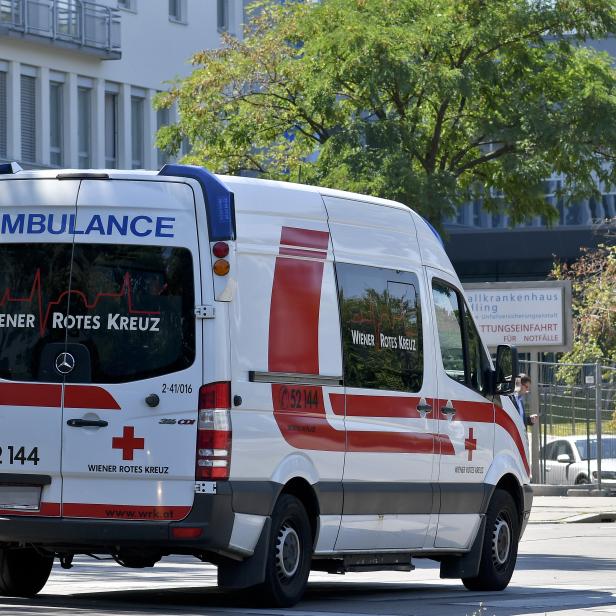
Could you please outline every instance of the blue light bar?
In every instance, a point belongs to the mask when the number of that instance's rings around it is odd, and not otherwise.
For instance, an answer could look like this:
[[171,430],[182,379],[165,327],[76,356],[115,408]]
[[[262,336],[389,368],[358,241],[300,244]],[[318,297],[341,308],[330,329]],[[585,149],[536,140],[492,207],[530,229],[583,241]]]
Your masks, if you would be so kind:
[[18,173],[23,170],[19,164],[15,162],[5,163],[0,164],[0,175],[10,175]]
[[438,240],[443,247],[444,247],[444,243],[441,236],[435,228],[429,221],[424,218],[423,219],[424,221]]
[[205,202],[210,241],[235,240],[236,234],[234,194],[213,174],[202,167],[187,165],[165,164],[158,174],[164,176],[184,177],[197,180],[201,186]]

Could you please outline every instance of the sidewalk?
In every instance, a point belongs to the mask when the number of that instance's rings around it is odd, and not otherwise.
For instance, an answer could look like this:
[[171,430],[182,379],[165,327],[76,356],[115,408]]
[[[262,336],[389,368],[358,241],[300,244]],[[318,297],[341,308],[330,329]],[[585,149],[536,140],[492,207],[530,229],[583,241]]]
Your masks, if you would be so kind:
[[616,522],[616,497],[578,497],[556,496],[534,496],[529,523],[566,523],[589,522]]

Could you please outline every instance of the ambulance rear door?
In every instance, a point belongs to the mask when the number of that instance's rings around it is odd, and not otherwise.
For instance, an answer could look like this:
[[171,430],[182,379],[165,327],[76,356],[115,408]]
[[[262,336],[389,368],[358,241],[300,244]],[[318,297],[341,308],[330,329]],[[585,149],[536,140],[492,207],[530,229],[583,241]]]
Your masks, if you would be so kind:
[[70,299],[69,289],[74,220],[79,181],[72,180],[59,182],[55,179],[23,177],[0,180],[0,515],[15,515],[56,517],[60,515],[62,481],[61,476],[62,411],[63,375],[56,367],[62,364],[66,331],[53,325],[52,313],[65,317]]
[[83,179],[78,200],[71,279],[72,300],[65,326],[67,333],[67,350],[75,367],[67,375],[63,422],[62,472],[63,478],[62,511],[63,517],[158,521],[165,522],[183,519],[190,512],[194,497],[198,392],[203,379],[201,322],[195,319],[195,306],[201,304],[201,279],[195,201],[190,184],[176,181],[103,180]]

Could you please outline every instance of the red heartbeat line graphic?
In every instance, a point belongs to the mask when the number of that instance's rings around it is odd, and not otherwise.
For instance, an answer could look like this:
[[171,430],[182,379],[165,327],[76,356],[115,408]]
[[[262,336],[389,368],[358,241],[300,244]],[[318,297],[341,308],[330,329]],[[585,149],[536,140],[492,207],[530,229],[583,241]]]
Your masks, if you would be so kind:
[[93,310],[103,298],[119,299],[126,296],[128,304],[128,313],[131,315],[160,315],[160,311],[151,311],[139,310],[134,308],[131,288],[131,280],[130,273],[126,272],[123,279],[122,287],[118,293],[101,293],[97,294],[93,302],[89,304],[86,294],[78,290],[63,291],[60,295],[57,300],[49,302],[43,315],[43,304],[41,278],[41,274],[40,269],[37,269],[35,275],[31,291],[29,296],[24,298],[12,297],[10,288],[6,288],[0,300],[0,307],[4,306],[8,303],[27,303],[32,304],[36,298],[39,315],[39,324],[40,336],[44,335],[49,317],[54,307],[59,305],[67,295],[75,295],[81,298],[85,307],[89,310]]

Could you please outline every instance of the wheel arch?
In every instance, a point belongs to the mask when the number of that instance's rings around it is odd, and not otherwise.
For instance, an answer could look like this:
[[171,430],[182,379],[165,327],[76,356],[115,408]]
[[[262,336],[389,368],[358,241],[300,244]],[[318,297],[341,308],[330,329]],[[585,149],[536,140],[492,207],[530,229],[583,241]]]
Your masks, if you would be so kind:
[[297,498],[305,508],[309,518],[310,522],[313,540],[313,545],[316,545],[318,535],[320,508],[317,495],[313,487],[305,478],[299,477],[295,477],[286,482],[280,491],[278,498],[283,494],[288,494]]
[[501,489],[509,493],[512,497],[516,506],[520,525],[520,529],[522,528],[524,511],[524,496],[523,489],[516,476],[511,473],[507,473],[502,476],[494,487],[492,495],[496,489]]

